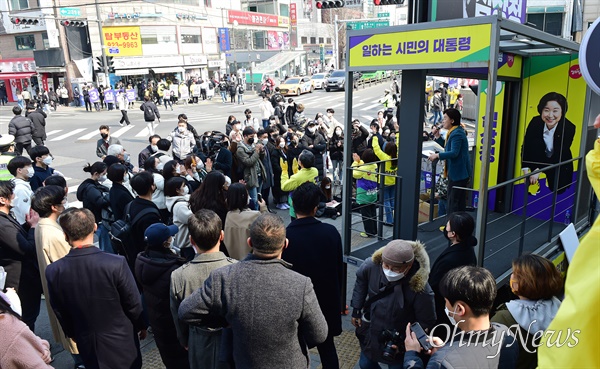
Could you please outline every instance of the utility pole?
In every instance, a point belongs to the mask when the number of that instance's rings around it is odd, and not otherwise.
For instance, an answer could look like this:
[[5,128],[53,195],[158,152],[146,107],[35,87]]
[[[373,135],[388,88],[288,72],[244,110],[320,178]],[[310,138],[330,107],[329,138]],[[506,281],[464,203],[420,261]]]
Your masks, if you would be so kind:
[[105,77],[105,83],[109,84],[108,83],[109,77],[109,68],[107,59],[105,46],[104,43],[102,31],[102,26],[103,20],[102,22],[99,4],[98,0],[95,0],[96,14],[96,15],[98,22],[98,27],[100,39],[101,50],[102,54],[103,66]]
[[[334,31],[335,29],[334,38],[334,42],[337,68],[335,69],[341,69],[341,58],[340,58],[338,34],[339,34],[338,23],[338,16],[339,15],[335,14],[334,21]],[[323,70],[325,71],[325,66],[323,66]]]

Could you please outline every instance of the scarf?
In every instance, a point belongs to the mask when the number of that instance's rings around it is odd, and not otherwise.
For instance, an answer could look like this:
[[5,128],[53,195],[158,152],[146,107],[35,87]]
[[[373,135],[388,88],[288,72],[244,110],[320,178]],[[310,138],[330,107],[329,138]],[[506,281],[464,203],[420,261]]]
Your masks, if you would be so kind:
[[[446,148],[448,144],[450,137],[451,133],[459,127],[461,126],[459,125],[455,125],[457,126],[452,126],[452,127],[448,132],[446,136],[445,147]],[[448,167],[447,162],[446,165],[444,167],[444,176],[445,178],[449,178],[448,175]]]
[[523,329],[528,330],[531,326],[530,333],[532,334],[538,331],[545,331],[556,314],[561,304],[560,300],[553,296],[551,299],[547,300],[529,301],[531,300],[512,300],[506,304],[507,308],[515,320]]

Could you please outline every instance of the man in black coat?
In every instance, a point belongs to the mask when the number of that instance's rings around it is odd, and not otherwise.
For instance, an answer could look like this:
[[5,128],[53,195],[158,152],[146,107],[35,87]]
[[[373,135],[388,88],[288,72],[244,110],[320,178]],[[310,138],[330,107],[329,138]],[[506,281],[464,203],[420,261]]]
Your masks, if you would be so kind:
[[10,181],[0,181],[0,229],[2,229],[2,237],[0,237],[0,264],[7,274],[4,288],[14,288],[21,300],[23,321],[34,332],[35,322],[39,314],[42,289],[37,260],[34,234],[34,230],[39,219],[37,215],[27,217],[25,227],[21,226],[10,213],[14,203],[22,200],[15,197],[14,192],[14,183]]
[[318,170],[319,174],[319,180],[322,179],[324,174],[323,153],[326,149],[327,145],[327,141],[323,136],[317,129],[318,128],[315,121],[312,120],[308,122],[307,127],[305,133],[300,141],[300,146],[304,149],[308,149],[314,154],[315,158],[315,166]]
[[218,144],[220,148],[218,150],[215,157],[212,169],[220,171],[225,175],[231,177],[231,170],[233,162],[233,156],[229,148],[229,140],[225,137],[222,142]]
[[156,188],[152,173],[145,171],[135,175],[130,181],[131,187],[138,195],[130,204],[128,215],[131,221],[139,214],[143,211],[147,210],[145,215],[142,216],[136,223],[131,225],[131,233],[134,244],[132,248],[128,250],[130,265],[133,271],[136,258],[138,253],[144,251],[146,243],[145,244],[144,234],[147,228],[152,224],[164,222],[156,205],[152,200],[152,195]]
[[28,154],[31,148],[32,135],[35,130],[33,123],[27,118],[21,115],[22,114],[22,110],[18,105],[13,107],[12,111],[14,116],[9,123],[9,129],[8,134],[15,136],[15,152],[21,156],[24,148]]
[[319,305],[328,325],[328,335],[326,341],[317,346],[324,369],[339,368],[339,364],[333,337],[342,333],[341,314],[343,305],[341,294],[343,275],[343,259],[341,238],[339,233],[335,227],[321,222],[314,217],[321,198],[321,190],[314,183],[305,183],[296,189],[292,195],[292,199],[297,219],[292,221],[287,228],[286,236],[289,240],[289,244],[282,254],[282,259],[292,264],[295,271],[305,276],[310,277],[313,284]]
[[32,138],[36,145],[44,145],[44,141],[47,139],[45,125],[46,127],[46,120],[45,122],[46,114],[41,110],[36,110],[34,105],[28,105],[27,110],[26,117],[31,120],[34,126],[34,131],[32,135]]
[[143,168],[144,166],[145,161],[151,156],[155,154],[158,150],[157,145],[158,141],[162,138],[157,134],[149,136],[149,145],[140,152],[138,156],[138,168]]
[[146,325],[143,320],[141,299],[133,277],[124,258],[120,256],[106,253],[93,246],[93,239],[96,228],[94,215],[87,209],[70,208],[61,215],[60,224],[65,234],[66,241],[72,246],[71,251],[63,258],[49,265],[46,270],[47,283],[52,307],[66,335],[76,342],[81,356],[87,369],[113,368],[138,369],[142,367],[142,359],[138,339],[146,339]]

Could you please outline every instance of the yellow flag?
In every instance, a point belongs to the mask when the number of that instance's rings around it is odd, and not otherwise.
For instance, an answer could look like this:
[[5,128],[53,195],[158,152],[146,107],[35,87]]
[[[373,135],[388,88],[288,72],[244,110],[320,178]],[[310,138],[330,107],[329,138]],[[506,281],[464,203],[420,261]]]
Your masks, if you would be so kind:
[[[581,242],[568,269],[565,287],[565,299],[543,337],[543,343],[538,349],[538,368],[600,368],[600,216]],[[595,148],[586,155],[586,162],[588,176],[596,194],[600,194],[600,138],[595,143]]]

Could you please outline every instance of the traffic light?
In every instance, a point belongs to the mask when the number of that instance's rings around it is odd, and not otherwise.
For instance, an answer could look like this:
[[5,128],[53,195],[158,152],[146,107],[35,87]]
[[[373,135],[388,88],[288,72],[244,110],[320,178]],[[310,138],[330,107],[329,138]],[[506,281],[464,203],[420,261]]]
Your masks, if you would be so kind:
[[95,63],[95,71],[98,73],[103,73],[104,71],[104,67],[103,58],[101,57],[96,57],[95,60],[94,65]]
[[107,56],[106,59],[107,59],[108,69],[109,73],[115,73],[114,62],[114,58],[111,56]]
[[87,25],[85,21],[75,20],[61,20],[60,23],[62,26],[67,27],[84,27]]
[[39,20],[37,19],[25,18],[11,17],[10,19],[13,24],[18,25],[37,25],[39,24]]
[[400,5],[404,4],[405,0],[373,0],[373,2],[375,6],[394,5]]
[[344,7],[345,4],[343,0],[335,0],[331,1],[317,1],[315,6],[319,9],[324,9],[339,8]]

